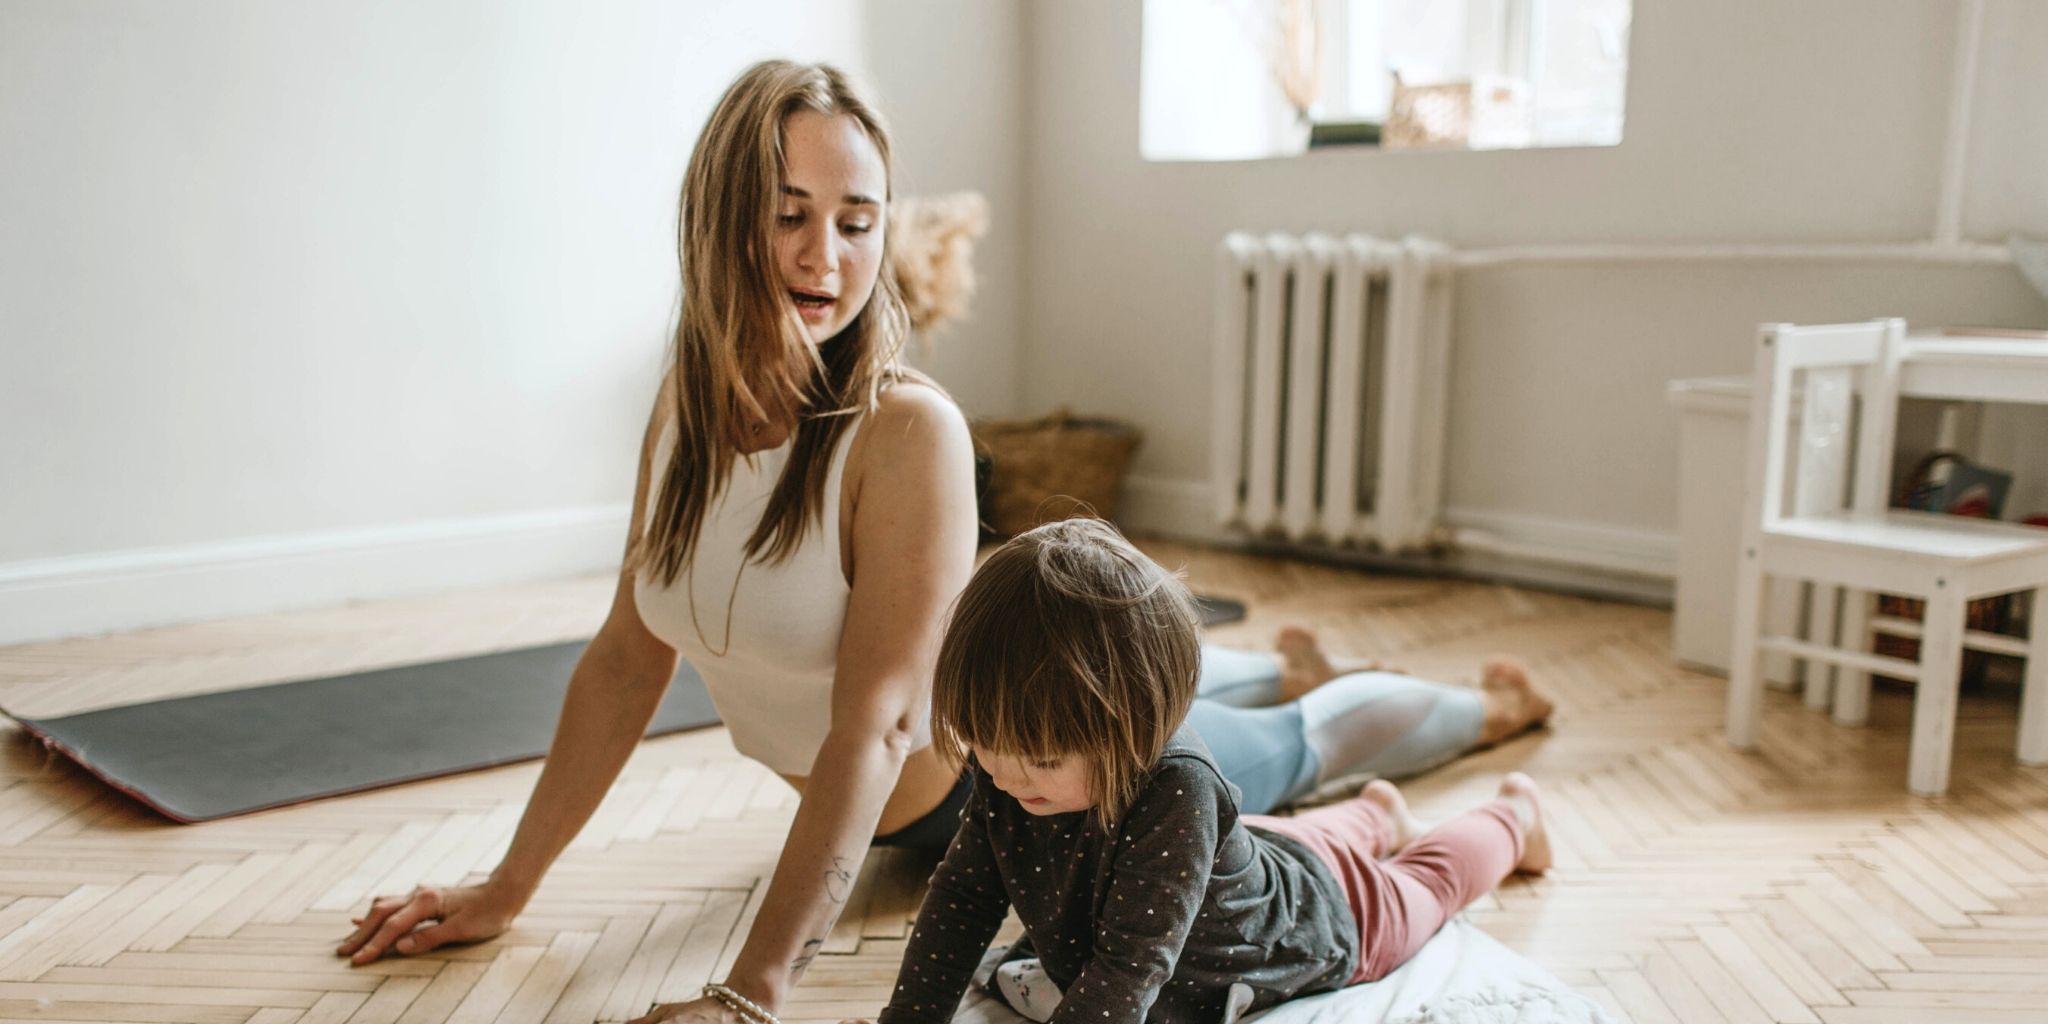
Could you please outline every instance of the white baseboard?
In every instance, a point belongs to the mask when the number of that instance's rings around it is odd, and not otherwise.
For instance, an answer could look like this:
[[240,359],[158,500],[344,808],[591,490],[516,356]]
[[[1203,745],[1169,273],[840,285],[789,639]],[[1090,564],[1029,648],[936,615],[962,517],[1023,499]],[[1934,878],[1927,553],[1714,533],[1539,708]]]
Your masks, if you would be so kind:
[[1134,476],[1126,479],[1122,511],[1117,518],[1127,531],[1179,540],[1206,543],[1242,543],[1242,536],[1216,525],[1212,493],[1208,481]]
[[[1505,562],[1545,568],[1544,576],[1562,581],[1576,571],[1606,587],[1615,575],[1644,578],[1652,591],[1664,592],[1676,571],[1676,538],[1674,533],[1632,529],[1510,513],[1470,509],[1450,509],[1443,515],[1462,557],[1458,561],[1489,566]],[[1133,476],[1127,482],[1122,522],[1132,531],[1186,540],[1243,546],[1248,538],[1215,525],[1209,482]]]
[[[613,569],[619,564],[628,513],[623,504],[505,516],[129,551],[0,564],[0,644],[18,643],[467,587],[506,584]],[[1669,580],[1675,571],[1675,540],[1670,534],[1590,525],[1512,514],[1453,508],[1446,516],[1462,550],[1548,565]],[[1216,525],[1207,481],[1138,477],[1129,479],[1120,520],[1132,531],[1195,542],[1243,545],[1245,537]]]
[[1459,550],[1532,562],[1589,569],[1664,580],[1675,578],[1677,541],[1674,533],[1640,530],[1509,513],[1455,508],[1445,511],[1443,522],[1454,530],[1455,545]]
[[513,515],[117,552],[0,564],[0,645],[59,638],[441,590],[512,583],[614,569],[619,565],[628,523],[627,505],[618,504]]

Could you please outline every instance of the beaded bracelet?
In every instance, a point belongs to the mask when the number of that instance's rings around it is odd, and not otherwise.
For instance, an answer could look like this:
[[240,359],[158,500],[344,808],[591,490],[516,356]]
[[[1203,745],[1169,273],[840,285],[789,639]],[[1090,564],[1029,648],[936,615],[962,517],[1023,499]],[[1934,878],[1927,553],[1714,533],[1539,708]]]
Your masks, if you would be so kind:
[[782,1024],[775,1015],[725,984],[713,983],[704,986],[703,994],[717,1000],[737,1013],[750,1024]]

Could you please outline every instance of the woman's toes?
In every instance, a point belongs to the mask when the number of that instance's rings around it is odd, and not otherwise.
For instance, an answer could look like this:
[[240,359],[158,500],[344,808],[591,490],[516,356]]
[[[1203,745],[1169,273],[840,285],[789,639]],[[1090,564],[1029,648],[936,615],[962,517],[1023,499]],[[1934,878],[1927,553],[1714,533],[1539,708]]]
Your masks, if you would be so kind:
[[1480,743],[1484,746],[1499,742],[1546,723],[1555,709],[1555,704],[1535,687],[1522,663],[1510,658],[1496,657],[1485,662],[1482,669],[1481,687],[1485,713]]
[[1337,674],[1314,633],[1300,626],[1289,626],[1280,630],[1276,638],[1276,647],[1282,668],[1281,688],[1283,700],[1291,701],[1327,682]]

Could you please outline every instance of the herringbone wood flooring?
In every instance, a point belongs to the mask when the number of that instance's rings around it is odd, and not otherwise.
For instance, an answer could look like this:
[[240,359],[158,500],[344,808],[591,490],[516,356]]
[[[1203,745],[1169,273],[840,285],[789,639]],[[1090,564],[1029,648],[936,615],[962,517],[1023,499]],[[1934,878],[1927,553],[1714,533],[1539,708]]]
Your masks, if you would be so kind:
[[[1484,928],[1637,1022],[2048,1021],[2048,771],[2013,764],[2014,702],[1994,696],[1965,701],[1953,796],[1932,802],[1904,794],[1905,697],[1880,693],[1869,729],[1840,729],[1781,695],[1769,701],[1764,755],[1737,755],[1720,741],[1721,682],[1672,665],[1666,612],[1476,584],[1372,576],[1154,543],[1163,562],[1187,565],[1198,589],[1247,599],[1250,621],[1216,631],[1215,640],[1262,647],[1281,623],[1317,626],[1334,648],[1444,679],[1469,678],[1487,653],[1518,653],[1560,700],[1554,728],[1457,763],[1405,787],[1425,817],[1479,801],[1506,769],[1523,768],[1547,785],[1560,866],[1545,880],[1513,882],[1472,911]],[[510,767],[195,827],[165,824],[14,733],[0,748],[0,1020],[190,1022],[201,1024],[431,1024],[442,1021],[565,1024],[624,1019],[719,976],[753,913],[795,801],[778,779],[736,756],[720,730],[647,742],[512,932],[486,944],[352,970],[330,955],[353,908],[419,881],[452,882],[489,869],[505,845],[538,766]],[[0,649],[0,703],[25,713],[53,713],[587,636],[601,620],[610,581],[588,579]],[[891,852],[870,857],[846,915],[785,1016],[824,1021],[872,1013],[888,989],[925,865]]]

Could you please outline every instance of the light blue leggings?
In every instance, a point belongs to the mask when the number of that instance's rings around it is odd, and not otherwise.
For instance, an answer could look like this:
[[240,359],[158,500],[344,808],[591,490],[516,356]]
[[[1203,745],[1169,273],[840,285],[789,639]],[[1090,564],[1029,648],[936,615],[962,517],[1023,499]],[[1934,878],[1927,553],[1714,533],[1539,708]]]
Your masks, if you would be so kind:
[[[1484,707],[1476,691],[1383,672],[1357,673],[1334,679],[1294,702],[1279,705],[1281,672],[1273,655],[1204,646],[1199,691],[1188,718],[1211,750],[1225,778],[1242,790],[1241,813],[1264,813],[1303,796],[1328,779],[1364,771],[1396,779],[1421,773],[1455,758],[1476,745],[1483,725]],[[874,838],[874,845],[942,851],[951,842],[971,789],[971,776],[964,773],[947,798],[908,827]]]
[[1445,763],[1476,747],[1483,726],[1484,708],[1479,691],[1385,672],[1354,673],[1334,679],[1294,702],[1275,704],[1280,698],[1280,665],[1273,655],[1205,645],[1198,696],[1187,718],[1211,750],[1224,777],[1242,790],[1241,813],[1264,813],[1301,797],[1332,777],[1364,773],[1395,779],[1420,774]]

